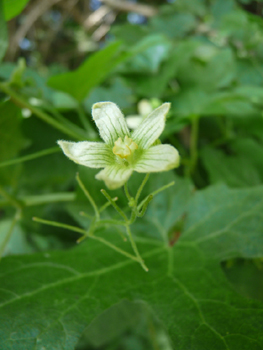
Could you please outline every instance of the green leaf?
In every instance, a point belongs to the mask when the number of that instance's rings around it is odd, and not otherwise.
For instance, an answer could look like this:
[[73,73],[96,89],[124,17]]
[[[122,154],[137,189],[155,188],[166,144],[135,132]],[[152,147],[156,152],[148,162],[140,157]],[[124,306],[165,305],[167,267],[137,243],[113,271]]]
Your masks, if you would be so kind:
[[150,75],[142,74],[132,75],[130,79],[132,82],[138,94],[143,95],[141,96],[152,98],[153,96],[160,97],[164,93],[167,88],[168,84],[175,75],[177,70],[176,59],[175,55],[172,53],[165,62],[162,63],[157,73],[153,73]]
[[[38,72],[26,67],[21,78],[20,84],[24,87],[21,90],[21,92],[29,97],[34,97],[45,100],[52,101],[52,96],[53,98],[54,91],[46,85],[46,79],[43,75]],[[12,77],[18,68],[15,64],[8,62],[3,62],[0,66],[0,77],[6,80],[12,80]]]
[[59,91],[54,91],[51,98],[52,99],[52,103],[55,108],[59,110],[68,110],[75,109],[79,106],[78,105],[75,99],[70,95],[66,93]]
[[[263,304],[255,300],[246,299],[237,293],[228,282],[220,266],[220,261],[236,257],[250,258],[263,256],[262,218],[263,204],[263,188],[243,190],[231,190],[223,186],[216,186],[194,194],[185,210],[185,191],[190,190],[188,183],[180,182],[177,185],[156,197],[146,219],[141,227],[136,229],[138,246],[149,268],[149,272],[145,273],[138,264],[126,259],[98,243],[91,240],[71,250],[26,256],[7,257],[2,260],[0,277],[1,289],[0,319],[1,317],[0,347],[6,349],[73,349],[85,327],[103,311],[124,298],[132,301],[141,300],[146,302],[165,326],[173,342],[173,348],[180,350],[226,349],[231,350],[261,350],[263,341],[262,327],[263,317]],[[175,223],[174,210],[186,211],[184,229],[178,241],[171,248],[165,243],[168,233],[172,234]],[[145,234],[150,220],[161,238],[155,239],[146,239]],[[105,237],[114,241],[125,249],[129,249],[129,245],[116,238],[116,234],[114,230],[105,232]]]
[[171,99],[173,109],[176,114],[182,117],[188,116],[193,114],[201,116],[213,116],[217,115],[222,116],[222,115],[245,118],[248,117],[258,117],[261,109],[253,102],[257,96],[252,97],[247,95],[245,97],[243,92],[228,91],[224,92],[208,92],[198,87],[192,87],[190,88],[186,88],[181,91]]
[[225,274],[231,283],[232,282],[234,286],[238,291],[241,294],[247,297],[254,298],[259,300],[263,302],[263,268],[262,259],[236,259],[230,260],[223,264]]
[[[235,77],[235,62],[233,53],[230,48],[217,50],[209,45],[202,44],[192,52],[189,52],[190,56],[189,59],[181,62],[178,73],[178,80],[185,86],[194,85],[208,92],[229,86]],[[209,52],[209,56],[204,56],[208,52]]]
[[244,157],[249,161],[250,165],[254,167],[257,171],[260,177],[261,181],[263,181],[263,161],[262,163],[263,155],[263,151],[262,144],[250,138],[239,138],[237,139],[231,143],[231,147],[234,152]]
[[[37,194],[46,193],[49,191],[63,191],[67,185],[72,182],[76,166],[73,162],[69,162],[62,152],[58,152],[44,157],[37,158],[30,161],[27,166],[25,166],[19,180],[19,185],[22,192],[26,189],[31,194]],[[23,133],[31,142],[29,146],[23,154],[24,155],[32,154],[46,149],[55,147],[57,144],[57,140],[61,139],[65,136],[60,132],[39,120],[39,119],[30,117],[23,122]],[[39,130],[41,130],[41,137],[39,137]]]
[[261,87],[263,83],[263,76],[261,67],[261,63],[256,60],[253,62],[251,62],[251,59],[243,58],[244,59],[240,59],[236,60],[237,66],[237,78],[239,83],[249,85],[256,85]]
[[190,12],[200,17],[205,15],[207,11],[207,7],[205,1],[206,0],[177,0],[174,4],[174,6],[177,11],[184,12]]
[[208,173],[210,183],[224,182],[230,186],[237,187],[255,186],[261,184],[262,180],[255,166],[251,163],[250,158],[245,156],[240,151],[240,154],[230,156],[219,150],[214,149],[210,147],[207,147],[201,151],[201,159],[203,162],[204,166]]
[[124,64],[124,68],[121,70],[129,74],[136,72],[139,73],[152,73],[157,72],[162,61],[168,57],[171,47],[171,42],[164,35],[158,34],[154,34],[146,37],[139,41],[131,50],[134,56],[133,58]]
[[195,28],[196,24],[196,19],[194,15],[190,13],[171,13],[171,7],[168,12],[162,15],[158,16],[154,16],[151,20],[150,27],[153,31],[157,33],[161,33],[165,35],[169,38],[176,38],[174,39],[180,38],[184,36]]
[[7,21],[20,14],[26,5],[29,1],[30,0],[3,0],[4,8],[4,12],[5,18]]
[[[79,350],[89,349],[91,345],[96,348],[105,346],[110,343],[115,343],[115,348],[117,348],[116,340],[124,345],[126,342],[131,345],[124,349],[141,349],[154,350],[158,347],[161,350],[172,350],[169,340],[162,328],[163,328],[153,315],[148,305],[142,301],[132,302],[125,299],[111,307],[104,312],[89,325],[82,336],[76,349]],[[132,335],[137,341],[133,346],[129,340]],[[125,343],[125,338],[127,339]]]
[[84,105],[87,112],[90,113],[93,104],[99,101],[110,101],[116,103],[121,109],[130,107],[130,106],[133,101],[132,90],[124,81],[120,79],[115,79],[109,87],[98,87],[93,90],[87,99],[84,100]]
[[7,30],[5,21],[3,11],[3,4],[2,0],[0,0],[0,61],[2,60],[3,56],[4,56],[8,45],[8,41]]
[[233,10],[236,9],[237,5],[234,0],[213,0],[211,8],[213,16],[214,16],[216,20],[220,21],[222,17],[226,14],[227,14]]
[[6,242],[7,236],[8,231],[9,232],[10,228],[12,225],[12,220],[10,219],[5,219],[7,220],[2,220],[0,224],[0,251],[4,250],[3,251],[3,256],[5,255],[22,254],[26,254],[34,252],[33,248],[30,245],[26,238],[25,232],[22,229],[19,225],[15,225],[15,226],[12,232],[11,238]]
[[129,46],[135,45],[135,47],[148,33],[149,35],[149,29],[145,26],[140,26],[128,23],[123,23],[120,25],[116,24],[110,28],[112,29],[109,31],[119,40],[120,40]]
[[93,88],[103,81],[108,74],[126,57],[124,54],[118,54],[121,45],[120,42],[115,42],[110,45],[104,49],[94,54],[87,59],[79,68],[72,72],[69,72],[54,76],[49,79],[48,84],[51,87],[55,89],[60,90],[69,94],[79,101],[83,100]]
[[242,118],[232,118],[233,124],[236,127],[241,131],[242,131],[242,135],[246,135],[248,137],[254,136],[259,140],[263,141],[262,128],[263,130],[263,119],[261,115],[257,115],[251,116],[248,118],[243,118],[243,116],[241,113]]
[[[261,57],[261,44],[263,37],[262,31],[263,27],[263,23],[260,17],[240,9],[236,9],[236,10],[225,14],[221,20],[220,25],[220,30],[223,35],[228,38],[233,42],[239,41],[241,45],[237,47],[238,53],[244,52],[248,52],[252,49],[255,50],[255,59],[251,57],[251,62],[255,61]],[[249,57],[249,55],[245,54],[245,56]],[[239,56],[243,56],[242,54]]]

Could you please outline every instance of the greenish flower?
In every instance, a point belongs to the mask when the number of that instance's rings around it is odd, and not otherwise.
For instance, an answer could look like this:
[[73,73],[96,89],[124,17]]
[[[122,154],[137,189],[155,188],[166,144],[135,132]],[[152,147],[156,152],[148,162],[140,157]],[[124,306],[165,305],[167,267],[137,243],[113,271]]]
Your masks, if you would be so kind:
[[79,142],[57,141],[65,155],[75,162],[82,165],[93,168],[105,168],[96,175],[96,179],[103,180],[109,189],[115,189],[124,185],[134,171],[141,173],[161,172],[169,170],[179,166],[180,158],[178,152],[173,146],[165,144],[155,144],[158,138],[164,129],[165,125],[165,119],[170,107],[170,103],[165,103],[156,109],[146,117],[132,133],[129,130],[124,117],[117,105],[111,102],[100,102],[93,105],[92,110],[92,116],[99,130],[101,138],[106,142],[93,142],[85,141]]

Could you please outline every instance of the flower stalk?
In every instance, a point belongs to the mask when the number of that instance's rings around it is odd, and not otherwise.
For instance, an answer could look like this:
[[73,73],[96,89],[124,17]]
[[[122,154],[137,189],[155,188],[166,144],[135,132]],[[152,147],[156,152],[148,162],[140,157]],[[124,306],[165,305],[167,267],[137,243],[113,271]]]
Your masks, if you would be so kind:
[[[140,254],[137,246],[136,241],[133,237],[130,226],[133,224],[136,219],[144,215],[150,202],[156,194],[167,188],[174,184],[174,182],[163,187],[149,195],[138,205],[138,201],[143,188],[150,175],[146,175],[134,198],[130,194],[126,183],[124,187],[128,205],[131,212],[130,219],[116,203],[117,197],[112,198],[106,190],[102,189],[101,192],[107,200],[107,202],[99,208],[80,178],[77,173],[76,179],[80,187],[93,207],[94,212],[94,216],[86,215],[83,211],[79,214],[90,218],[90,225],[87,230],[70,225],[34,217],[33,220],[40,223],[52,226],[59,227],[79,233],[82,235],[76,242],[80,243],[87,238],[96,240],[106,245],[117,252],[139,263],[144,270],[148,272],[148,268]],[[102,237],[96,235],[96,230],[102,226],[122,226],[124,227],[134,253],[133,255],[115,245]],[[122,218],[124,220],[106,219],[101,217],[101,214],[110,204]]]

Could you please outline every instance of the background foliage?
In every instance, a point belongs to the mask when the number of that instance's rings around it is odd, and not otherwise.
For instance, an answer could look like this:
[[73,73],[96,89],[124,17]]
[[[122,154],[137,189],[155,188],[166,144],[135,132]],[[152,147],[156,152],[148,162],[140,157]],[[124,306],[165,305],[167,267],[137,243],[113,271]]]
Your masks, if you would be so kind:
[[[262,315],[263,275],[262,271],[263,191],[263,121],[262,117],[263,77],[263,2],[246,0],[177,0],[173,2],[147,1],[143,3],[119,1],[0,0],[0,265],[0,349],[133,349],[188,350],[219,349],[256,350],[263,349]],[[78,166],[66,158],[55,144],[58,139],[75,140],[100,140],[89,113],[93,103],[104,100],[112,101],[118,104],[126,116],[143,115],[167,100],[173,103],[161,141],[174,145],[181,153],[182,163],[178,170],[151,176],[145,190],[145,195],[175,179],[175,187],[154,197],[145,216],[132,226],[134,236],[150,271],[146,274],[138,265],[97,242],[89,240],[76,247],[78,234],[64,229],[44,226],[32,221],[32,215],[87,229],[90,219],[79,215],[80,210],[90,214],[92,209],[74,180],[77,172],[99,205],[105,204],[100,191],[104,184],[94,179],[95,171]],[[130,249],[118,227],[112,229],[106,227],[96,233],[126,250]],[[129,182],[130,192],[135,192],[142,178],[136,173]],[[122,190],[112,192],[122,206],[127,205]],[[115,217],[115,212],[109,207],[105,212],[105,218]]]

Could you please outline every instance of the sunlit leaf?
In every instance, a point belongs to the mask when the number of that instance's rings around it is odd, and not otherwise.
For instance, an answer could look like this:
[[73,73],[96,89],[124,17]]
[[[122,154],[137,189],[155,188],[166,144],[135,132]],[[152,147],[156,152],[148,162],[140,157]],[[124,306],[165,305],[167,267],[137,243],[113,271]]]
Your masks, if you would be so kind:
[[7,21],[20,14],[20,13],[24,8],[29,1],[30,0],[3,0],[4,6],[4,12],[5,18]]
[[69,94],[73,96],[76,100],[81,101],[87,96],[91,89],[98,85],[125,57],[125,55],[118,54],[120,47],[120,42],[115,42],[102,50],[97,52],[88,58],[79,68],[74,71],[65,73],[55,76],[51,77],[48,82],[48,85],[55,89],[60,90]]

